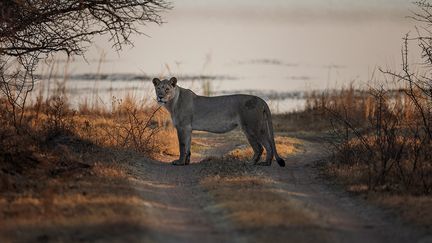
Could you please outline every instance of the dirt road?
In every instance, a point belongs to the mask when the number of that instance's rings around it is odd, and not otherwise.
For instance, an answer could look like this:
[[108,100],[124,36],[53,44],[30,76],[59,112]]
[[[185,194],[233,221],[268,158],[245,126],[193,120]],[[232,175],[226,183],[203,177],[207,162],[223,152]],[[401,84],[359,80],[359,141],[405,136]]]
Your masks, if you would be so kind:
[[38,182],[40,189],[24,194],[19,192],[0,200],[0,242],[218,242],[397,242],[432,242],[432,237],[426,233],[408,227],[389,214],[343,192],[321,177],[314,163],[325,156],[322,143],[279,136],[277,140],[286,161],[286,167],[282,168],[275,163],[270,167],[253,166],[238,159],[248,148],[242,135],[236,132],[222,135],[195,133],[193,141],[192,165],[186,166],[172,166],[168,161],[173,159],[161,154],[160,160],[149,160],[138,154],[112,151],[102,148],[94,150],[87,156],[100,157],[104,166],[92,165],[90,171],[86,170],[71,177],[64,175]]
[[329,185],[319,174],[319,170],[313,165],[323,157],[323,145],[317,142],[303,141],[300,151],[285,158],[287,167],[281,168],[275,163],[270,167],[257,167],[234,161],[226,162],[216,160],[199,162],[205,156],[220,156],[237,147],[242,147],[243,142],[241,136],[233,135],[224,137],[207,134],[197,134],[200,153],[194,156],[194,163],[188,166],[175,167],[163,162],[138,160],[131,162],[130,166],[133,176],[133,185],[150,203],[143,209],[147,228],[146,239],[158,242],[430,242],[432,238],[408,228],[388,214]]

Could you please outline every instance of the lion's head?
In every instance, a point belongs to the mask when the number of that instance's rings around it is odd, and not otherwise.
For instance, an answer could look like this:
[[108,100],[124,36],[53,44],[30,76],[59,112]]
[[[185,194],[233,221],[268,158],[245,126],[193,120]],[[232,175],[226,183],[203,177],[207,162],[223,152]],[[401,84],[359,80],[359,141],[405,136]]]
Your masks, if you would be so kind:
[[170,101],[175,97],[175,95],[177,80],[175,77],[173,77],[168,80],[168,79],[161,80],[157,78],[154,78],[153,81],[152,81],[155,87],[157,102],[160,104],[165,104]]

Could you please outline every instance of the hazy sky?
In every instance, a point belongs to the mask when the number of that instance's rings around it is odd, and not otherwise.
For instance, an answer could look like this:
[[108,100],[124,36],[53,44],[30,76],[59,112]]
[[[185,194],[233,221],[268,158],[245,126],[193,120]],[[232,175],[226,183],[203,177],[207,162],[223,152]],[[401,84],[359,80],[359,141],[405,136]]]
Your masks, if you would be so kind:
[[180,6],[197,7],[195,6],[213,7],[215,6],[220,7],[233,6],[258,7],[302,7],[315,8],[319,7],[332,8],[337,7],[348,8],[367,7],[365,8],[374,7],[390,8],[395,7],[404,7],[412,2],[408,0],[265,0],[267,1],[259,0],[206,0],[202,1],[196,0],[183,0],[181,1],[173,1],[174,5]]
[[281,90],[304,89],[333,87],[353,80],[363,82],[369,79],[373,70],[378,66],[395,68],[399,67],[401,39],[404,34],[413,29],[413,22],[406,18],[409,13],[408,9],[415,9],[410,1],[398,0],[309,0],[298,1],[292,0],[214,0],[208,1],[182,0],[173,2],[173,9],[163,14],[166,23],[160,26],[152,24],[141,28],[148,36],[133,36],[134,47],[129,47],[117,54],[106,41],[106,38],[95,38],[94,43],[87,54],[88,63],[78,59],[72,64],[69,70],[73,73],[93,73],[98,71],[98,59],[103,56],[104,61],[100,70],[105,73],[143,73],[156,76],[183,75],[216,75],[235,77],[238,81],[221,84],[220,89],[239,89],[245,87],[245,80],[251,89],[276,89]]

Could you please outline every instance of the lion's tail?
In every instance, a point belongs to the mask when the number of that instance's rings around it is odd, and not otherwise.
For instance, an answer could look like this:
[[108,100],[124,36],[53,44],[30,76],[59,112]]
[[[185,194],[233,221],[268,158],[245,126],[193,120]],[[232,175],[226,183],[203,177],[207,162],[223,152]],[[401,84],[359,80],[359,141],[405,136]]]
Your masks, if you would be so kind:
[[283,167],[285,166],[285,162],[278,154],[276,148],[274,137],[273,127],[272,122],[271,115],[270,111],[268,107],[266,107],[266,113],[265,111],[267,123],[266,121],[269,134],[269,139],[270,144],[275,156],[275,158],[279,166]]

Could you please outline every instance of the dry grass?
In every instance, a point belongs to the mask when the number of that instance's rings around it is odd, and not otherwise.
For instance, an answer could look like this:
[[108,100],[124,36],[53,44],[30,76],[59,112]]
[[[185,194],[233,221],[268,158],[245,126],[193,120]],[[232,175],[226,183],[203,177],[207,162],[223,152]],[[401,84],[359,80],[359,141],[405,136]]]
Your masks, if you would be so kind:
[[158,134],[154,137],[155,141],[153,142],[158,145],[158,149],[154,152],[164,155],[177,156],[179,155],[179,147],[178,142],[177,133],[174,127],[166,127],[158,132]]
[[267,227],[294,226],[299,227],[309,225],[313,220],[313,214],[300,206],[294,201],[288,201],[269,188],[268,184],[274,183],[264,178],[257,178],[254,176],[242,176],[223,178],[217,176],[204,179],[201,184],[206,188],[219,203],[212,207],[222,207],[229,212],[228,215],[229,219],[234,222],[238,228],[245,229],[252,229],[260,227]]
[[430,124],[422,122],[423,113],[431,112],[429,108],[429,99],[420,93],[415,94],[421,103],[416,104],[406,90],[387,90],[382,87],[365,91],[357,91],[352,87],[348,89],[310,96],[308,110],[326,114],[332,125],[332,132],[334,137],[333,144],[334,153],[332,166],[341,167],[342,175],[352,171],[352,180],[367,185],[368,190],[388,190],[401,193],[422,194],[429,194],[432,190],[432,164],[429,152],[432,148],[431,134],[428,133]]
[[[131,186],[127,164],[130,159],[137,159],[143,157],[129,151],[119,151],[114,149],[100,147],[90,143],[86,145],[81,140],[64,139],[56,140],[57,145],[49,145],[54,154],[49,151],[35,163],[31,166],[20,164],[24,168],[14,174],[6,173],[2,176],[3,181],[7,181],[6,187],[2,186],[0,194],[0,227],[0,241],[5,242],[17,239],[28,242],[37,240],[44,241],[65,241],[70,242],[79,241],[81,237],[87,240],[100,239],[105,231],[110,231],[113,238],[118,229],[123,229],[118,232],[137,232],[136,227],[144,228],[148,223],[142,208],[153,205]],[[142,240],[142,235],[130,235],[135,241]],[[70,232],[74,231],[80,232],[79,236]],[[6,172],[12,172],[12,167]],[[39,155],[40,150],[34,152]]]
[[98,162],[94,163],[91,169],[92,169],[93,174],[99,177],[118,178],[126,178],[127,176],[126,169],[125,169],[123,164],[116,162],[118,161],[113,161],[110,163]]
[[[148,157],[161,153],[172,154],[177,153],[177,145],[172,141],[177,141],[175,131],[163,124],[167,118],[165,114],[153,113],[154,108],[143,108],[139,110],[135,107],[130,107],[110,112],[98,109],[88,114],[82,114],[69,108],[66,101],[56,98],[53,105],[52,100],[45,104],[28,108],[25,114],[25,122],[22,126],[23,132],[19,134],[14,131],[13,127],[6,124],[0,130],[8,138],[1,141],[0,158],[0,174],[2,178],[0,182],[0,192],[6,192],[20,188],[25,184],[33,184],[32,180],[46,176],[55,176],[82,170],[86,170],[99,176],[115,176],[120,177],[125,174],[119,163],[110,159],[106,161],[95,161],[91,158],[94,154],[94,150],[102,149],[115,150],[125,150],[141,153]],[[135,109],[139,122],[129,120],[129,109]]]
[[[237,161],[226,162],[215,159],[207,162],[205,176],[201,179],[200,183],[204,188],[210,192],[216,203],[209,208],[209,210],[222,210],[226,211],[229,219],[238,230],[245,230],[260,229],[276,227],[295,227],[310,226],[316,214],[310,211],[294,199],[287,200],[274,188],[275,181],[262,175],[256,167],[245,165],[244,163]],[[217,175],[212,175],[211,171],[217,171]]]
[[[332,125],[332,132],[334,137],[332,149],[333,155],[324,170],[331,178],[344,185],[348,191],[361,194],[373,202],[385,207],[390,208],[407,220],[425,226],[429,226],[432,220],[432,216],[428,213],[420,213],[431,211],[430,196],[432,189],[432,158],[430,154],[432,147],[432,142],[428,133],[430,123],[422,121],[423,115],[430,116],[429,98],[418,90],[393,90],[382,88],[359,92],[352,88],[328,94],[315,95],[310,97],[309,110],[314,112],[325,113]],[[413,95],[420,101],[416,104],[413,100]]]
[[[299,152],[301,149],[301,141],[297,139],[294,138],[277,136],[275,138],[276,147],[278,152],[281,157],[286,157],[295,153]],[[237,148],[229,152],[225,156],[226,159],[231,160],[238,160],[245,161],[250,160],[253,156],[254,153],[252,149],[249,145],[246,146],[241,148]],[[266,154],[265,149],[261,158],[265,158]]]
[[149,202],[142,198],[134,191],[128,188],[126,181],[96,180],[90,177],[81,177],[78,182],[68,185],[66,180],[47,183],[45,189],[37,191],[30,195],[11,196],[0,201],[2,223],[1,221],[0,239],[5,242],[19,238],[24,241],[45,240],[76,242],[81,236],[71,233],[74,229],[82,234],[91,233],[85,239],[92,241],[92,236],[99,240],[105,231],[111,232],[111,235],[115,235],[116,227],[139,227],[147,224],[145,214],[142,210],[143,207],[149,206]]
[[[127,150],[140,153],[149,157],[162,153],[173,154],[177,147],[174,142],[176,135],[174,130],[168,127],[166,114],[154,107],[142,107],[129,98],[125,100],[125,104],[120,101],[113,111],[105,110],[99,107],[88,109],[81,113],[70,108],[66,98],[62,96],[54,96],[46,102],[40,102],[26,108],[23,121],[18,132],[8,120],[9,116],[5,114],[0,117],[1,122],[4,126],[0,127],[0,134],[2,138],[0,142],[0,174],[2,178],[0,182],[0,192],[12,190],[14,186],[18,187],[27,179],[32,180],[27,173],[31,172],[35,174],[32,178],[37,178],[38,173],[46,174],[51,172],[52,176],[76,170],[84,170],[92,165],[88,160],[92,151],[96,148],[103,148],[117,150]],[[121,168],[116,167],[115,163],[108,160],[92,168],[102,175],[107,174],[123,173]]]
[[432,227],[432,212],[431,208],[432,202],[432,198],[429,196],[422,196],[398,195],[391,195],[393,194],[385,195],[379,195],[373,194],[369,196],[372,201],[383,207],[392,209],[397,211],[400,216],[410,222],[414,222],[415,224],[428,227],[430,230]]
[[27,108],[25,113],[26,123],[22,125],[27,127],[29,133],[33,132],[35,136],[43,136],[42,139],[49,140],[57,137],[66,136],[73,136],[79,139],[87,141],[99,146],[134,150],[149,155],[166,150],[169,151],[171,145],[161,138],[172,137],[175,135],[175,131],[169,127],[170,119],[166,111],[159,107],[145,106],[128,94],[125,99],[115,101],[111,110],[100,106],[84,107],[81,105],[79,111],[71,109],[66,97],[62,96],[54,96],[46,102],[41,102]]
[[404,193],[395,193],[395,188],[388,188],[387,185],[383,186],[372,192],[367,184],[368,176],[366,172],[368,167],[362,163],[352,164],[353,163],[339,164],[331,163],[323,168],[326,174],[331,177],[335,181],[344,185],[347,191],[362,195],[365,197],[371,202],[384,208],[390,209],[405,220],[421,226],[430,228],[432,224],[432,216],[431,212],[432,198],[428,195],[412,195]]
[[[104,231],[115,232],[122,228],[119,232],[142,232],[138,228],[147,224],[142,210],[143,206],[151,206],[151,202],[146,201],[130,184],[128,168],[127,164],[131,157],[151,157],[161,153],[174,153],[173,141],[177,141],[174,129],[169,128],[168,115],[160,110],[155,113],[156,107],[146,107],[130,97],[118,102],[112,111],[98,106],[81,105],[78,111],[70,108],[67,97],[58,94],[45,101],[41,98],[34,104],[25,108],[22,122],[18,128],[11,121],[7,103],[0,99],[0,104],[3,108],[0,113],[0,189],[0,241],[5,242],[18,238],[24,241],[79,241],[81,237],[90,240],[94,237],[100,238]],[[135,241],[142,240],[142,236],[131,235],[127,237]],[[71,234],[74,229],[88,235],[82,236]]]

